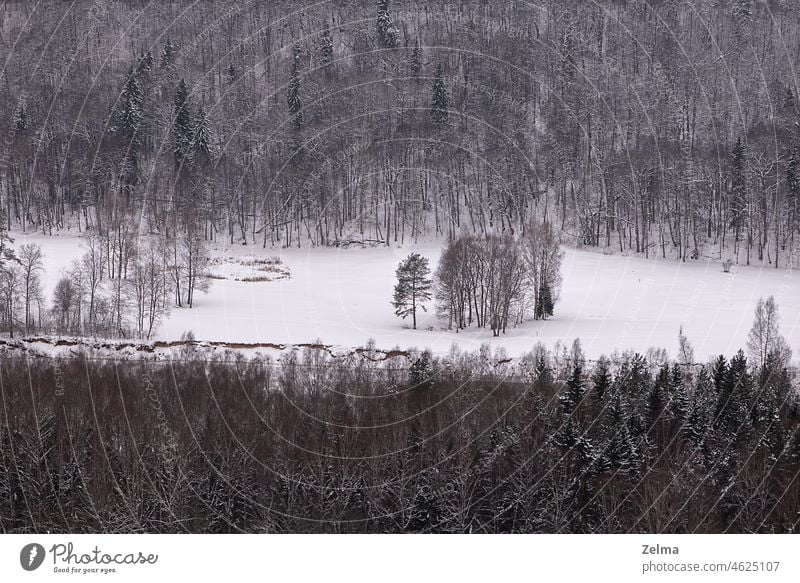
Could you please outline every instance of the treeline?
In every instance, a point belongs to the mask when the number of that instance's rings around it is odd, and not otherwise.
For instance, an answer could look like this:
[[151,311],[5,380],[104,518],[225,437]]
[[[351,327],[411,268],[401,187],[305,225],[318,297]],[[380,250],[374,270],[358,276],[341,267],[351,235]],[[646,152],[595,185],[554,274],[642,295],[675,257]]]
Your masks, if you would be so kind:
[[577,345],[552,354],[539,347],[513,367],[498,363],[488,354],[452,354],[444,360],[425,353],[409,359],[407,366],[381,365],[363,357],[341,362],[312,349],[277,362],[215,358],[188,349],[170,362],[115,361],[88,356],[66,359],[31,359],[6,353],[0,356],[0,394],[5,415],[0,416],[0,532],[257,532],[642,533],[800,532],[800,399],[790,371],[774,355],[757,367],[741,353],[702,366],[631,354],[590,364]]
[[796,3],[699,0],[690,4],[645,1],[433,2],[354,0],[322,5],[280,1],[266,3],[233,1],[148,3],[120,0],[48,7],[20,2],[5,7],[1,47],[6,63],[0,88],[0,131],[4,136],[0,191],[9,226],[50,232],[71,227],[104,232],[123,222],[167,236],[190,225],[208,238],[272,245],[341,245],[355,241],[391,244],[433,234],[518,232],[534,218],[556,224],[564,241],[688,260],[705,256],[796,266],[800,223],[800,188],[797,176],[800,115],[793,71],[798,60],[800,17]]
[[0,259],[0,332],[6,332],[13,338],[15,334],[49,333],[63,335],[150,338],[173,307],[193,307],[196,292],[207,291],[210,284],[206,268],[209,261],[204,237],[190,228],[172,237],[137,237],[128,225],[120,224],[120,228],[97,235],[92,230],[82,238],[83,254],[63,269],[55,284],[51,298],[45,297],[43,280],[46,276],[43,251],[38,244],[24,244],[16,250],[8,246],[6,256]]

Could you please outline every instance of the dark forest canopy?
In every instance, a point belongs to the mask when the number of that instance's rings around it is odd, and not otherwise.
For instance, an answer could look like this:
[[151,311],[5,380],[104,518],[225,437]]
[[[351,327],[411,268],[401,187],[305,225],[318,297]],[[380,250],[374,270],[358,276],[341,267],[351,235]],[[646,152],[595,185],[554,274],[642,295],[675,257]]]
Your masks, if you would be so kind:
[[521,359],[515,370],[486,365],[482,354],[459,354],[451,360],[418,355],[402,366],[381,366],[367,359],[341,364],[312,349],[287,355],[278,363],[262,359],[232,360],[189,350],[171,362],[127,361],[87,356],[61,360],[0,354],[0,403],[14,415],[0,416],[0,533],[65,532],[168,533],[260,532],[283,533],[423,532],[458,533],[797,533],[799,529],[800,404],[788,373],[772,359],[754,368],[742,353],[704,365],[659,364],[637,354],[588,364],[577,350],[560,356],[539,349]]
[[520,232],[534,218],[554,223],[565,242],[685,259],[709,256],[796,266],[800,231],[800,187],[797,176],[799,125],[796,78],[800,13],[798,2],[688,1],[401,2],[188,2],[166,2],[5,3],[0,24],[3,67],[0,82],[0,131],[3,135],[0,189],[9,227],[53,231],[68,228],[113,230],[125,221],[142,232],[163,234],[190,229],[206,236],[266,245],[333,245],[355,240],[389,244],[459,232]]

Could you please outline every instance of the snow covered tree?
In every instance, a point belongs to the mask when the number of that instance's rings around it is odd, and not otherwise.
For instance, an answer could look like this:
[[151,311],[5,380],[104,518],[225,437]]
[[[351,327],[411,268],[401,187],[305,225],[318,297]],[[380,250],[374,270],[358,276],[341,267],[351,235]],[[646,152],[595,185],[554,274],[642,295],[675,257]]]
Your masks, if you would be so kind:
[[730,191],[729,194],[730,200],[729,204],[730,222],[730,226],[734,230],[735,240],[735,249],[738,249],[738,244],[741,239],[741,234],[744,227],[747,207],[746,164],[746,152],[742,140],[738,137],[732,153],[731,166]]
[[303,126],[302,103],[300,95],[301,82],[300,73],[300,52],[299,48],[295,48],[293,61],[291,66],[289,82],[287,88],[287,103],[292,126],[294,129],[299,131]]
[[175,95],[174,100],[173,137],[173,150],[176,167],[179,168],[189,163],[191,159],[193,128],[191,111],[187,85],[182,78],[178,84]]
[[594,400],[599,404],[604,401],[611,386],[611,375],[609,371],[609,362],[607,358],[601,357],[597,363],[591,377],[593,386],[592,393]]
[[581,363],[576,363],[562,393],[558,398],[566,415],[571,415],[583,400],[586,390],[583,378],[583,373]]
[[333,38],[329,27],[327,27],[322,31],[320,51],[320,60],[323,69],[328,77],[332,76],[334,71],[334,53]]
[[540,284],[539,291],[536,295],[534,315],[534,319],[540,319],[545,320],[553,315],[554,305],[550,283],[545,279]]
[[413,49],[410,58],[409,65],[410,71],[412,76],[417,77],[421,72],[423,64],[422,62],[423,56],[422,47],[421,49],[419,38],[417,38]]
[[396,271],[397,284],[395,286],[392,304],[395,308],[395,314],[404,319],[410,315],[413,323],[413,329],[416,329],[416,320],[418,307],[425,311],[424,302],[431,300],[432,290],[432,281],[430,277],[430,272],[428,259],[416,253],[412,253],[400,263]]
[[171,69],[175,64],[177,50],[176,46],[168,36],[167,38],[161,52],[159,65],[161,69]]
[[409,384],[411,388],[425,390],[433,387],[433,382],[434,370],[431,353],[425,350],[412,364],[409,369]]
[[26,244],[21,247],[19,256],[22,276],[22,288],[24,304],[25,308],[24,313],[24,323],[26,333],[30,331],[33,321],[32,307],[35,301],[40,297],[42,292],[40,275],[43,270],[43,254],[40,246],[36,244]]
[[395,48],[398,43],[398,31],[393,23],[390,12],[390,0],[377,0],[377,22],[376,27],[378,43],[381,48]]
[[447,90],[444,79],[443,69],[440,63],[437,68],[432,91],[431,110],[431,117],[435,125],[443,125],[447,123],[449,112],[449,99]]
[[522,240],[523,249],[529,282],[529,287],[533,293],[534,319],[545,319],[553,315],[555,304],[559,296],[561,283],[561,265],[563,253],[549,223],[532,224],[527,228]]
[[213,158],[214,147],[212,143],[211,126],[205,110],[201,104],[198,108],[193,120],[193,136],[192,149],[198,162],[208,163]]
[[747,345],[751,358],[756,365],[760,367],[766,363],[769,356],[773,355],[781,362],[785,364],[791,359],[791,350],[785,338],[780,334],[778,309],[773,296],[769,296],[766,301],[762,297],[758,302],[755,312],[755,319],[749,335]]
[[19,133],[24,133],[28,128],[28,118],[24,101],[20,102],[15,112],[14,119],[14,124],[15,130]]

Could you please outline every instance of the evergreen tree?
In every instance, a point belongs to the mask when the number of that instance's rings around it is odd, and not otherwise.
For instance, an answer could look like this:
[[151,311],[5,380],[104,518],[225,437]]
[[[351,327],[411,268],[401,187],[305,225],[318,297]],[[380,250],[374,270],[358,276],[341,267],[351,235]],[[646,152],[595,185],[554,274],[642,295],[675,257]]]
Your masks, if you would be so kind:
[[389,0],[377,0],[377,23],[376,27],[379,46],[382,48],[395,48],[398,43],[398,31],[393,24],[390,12],[390,4]]
[[416,38],[415,45],[412,51],[409,64],[411,76],[418,77],[421,72],[423,64],[422,61],[423,57],[422,48],[421,49],[419,38]]
[[15,255],[13,248],[11,246],[14,240],[10,236],[8,230],[8,214],[6,208],[0,203],[0,267],[2,267],[6,261],[17,261]]
[[748,369],[747,359],[741,349],[731,361],[721,390],[719,394],[715,414],[715,425],[725,431],[730,438],[741,429],[748,414],[749,403],[752,395],[752,381]]
[[430,277],[430,272],[428,259],[416,253],[412,253],[400,263],[396,271],[397,283],[394,289],[394,295],[392,304],[395,308],[395,315],[404,319],[410,315],[412,315],[413,329],[416,329],[417,308],[427,311],[423,303],[430,300],[432,295],[432,281]]
[[174,67],[177,49],[169,37],[166,40],[161,52],[160,61],[160,68],[165,70]]
[[294,57],[291,68],[290,77],[287,89],[287,102],[290,116],[294,129],[298,131],[303,127],[302,103],[300,95],[301,82],[300,75],[300,51],[296,48],[294,53]]
[[138,79],[145,77],[151,74],[153,67],[153,57],[151,52],[147,50],[137,61],[135,69],[135,74]]
[[598,361],[592,374],[593,392],[593,399],[599,404],[603,403],[611,386],[611,375],[609,369],[609,362],[605,357],[601,357]]
[[728,375],[728,366],[727,361],[724,355],[719,355],[712,364],[711,376],[716,393],[718,394],[722,392]]
[[800,219],[798,215],[798,210],[800,206],[800,179],[798,176],[798,168],[797,149],[792,149],[787,163],[786,172],[787,194],[787,203],[789,214],[788,228],[792,233],[797,226]]
[[559,398],[561,404],[566,415],[571,415],[583,400],[586,391],[583,379],[582,365],[578,363],[574,365],[573,370],[567,382],[564,390]]
[[206,163],[211,160],[213,153],[213,149],[210,123],[204,109],[201,104],[196,111],[193,127],[194,131],[192,149],[198,159]]
[[431,116],[434,123],[438,125],[443,125],[447,123],[449,106],[449,99],[444,79],[442,64],[438,64],[433,87],[431,107]]
[[671,376],[670,389],[671,393],[669,403],[669,411],[671,416],[675,419],[682,422],[685,418],[689,410],[689,399],[683,379],[682,372],[678,363],[673,363],[671,370]]
[[332,76],[334,71],[334,51],[333,40],[330,29],[331,28],[327,27],[323,30],[322,34],[320,50],[320,59],[323,69],[328,77]]
[[730,195],[730,226],[734,231],[737,244],[740,240],[742,230],[744,226],[745,215],[747,207],[746,176],[746,152],[740,136],[737,140],[733,150],[731,164]]
[[426,390],[432,388],[434,383],[434,367],[432,361],[431,355],[429,351],[424,351],[419,358],[414,361],[409,369],[409,383],[411,388]]
[[191,158],[193,128],[188,89],[184,80],[180,79],[175,93],[174,104],[173,133],[173,149],[176,167],[180,168],[190,162]]
[[540,285],[539,293],[537,294],[534,319],[546,319],[553,315],[554,311],[554,305],[551,285],[547,279],[543,279]]
[[19,133],[24,133],[28,128],[28,118],[26,108],[24,102],[20,102],[15,112],[14,120],[14,124],[15,130]]
[[142,119],[143,91],[137,79],[134,71],[131,71],[127,78],[126,82],[120,95],[119,105],[117,111],[116,129],[123,135],[131,139],[135,138],[137,132]]

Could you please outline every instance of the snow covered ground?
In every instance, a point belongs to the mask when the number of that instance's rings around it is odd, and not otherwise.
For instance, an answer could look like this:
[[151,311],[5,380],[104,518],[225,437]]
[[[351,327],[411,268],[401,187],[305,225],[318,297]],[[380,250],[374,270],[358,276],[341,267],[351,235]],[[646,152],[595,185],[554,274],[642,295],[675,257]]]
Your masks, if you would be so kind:
[[[157,339],[174,340],[191,330],[198,340],[229,342],[322,343],[347,347],[362,346],[372,337],[379,348],[429,348],[443,354],[456,342],[463,350],[476,350],[484,341],[506,350],[510,357],[528,351],[538,342],[552,347],[556,342],[569,343],[578,336],[591,359],[615,349],[644,351],[652,347],[666,348],[672,356],[676,354],[680,326],[693,343],[698,361],[719,353],[728,355],[745,346],[757,299],[773,294],[780,309],[782,332],[793,348],[795,361],[800,355],[800,272],[769,268],[734,266],[729,274],[723,273],[719,263],[685,263],[608,255],[565,248],[562,295],[554,318],[545,322],[530,321],[497,339],[488,330],[446,331],[433,315],[433,306],[418,318],[418,330],[410,330],[410,322],[397,319],[390,304],[396,265],[413,250],[429,258],[434,269],[439,257],[439,242],[413,247],[359,249],[262,249],[258,247],[215,247],[214,276],[209,294],[197,296],[194,309],[174,309],[158,331]],[[15,248],[27,242],[38,242],[44,249],[48,298],[57,277],[80,252],[80,241],[71,236],[16,235]],[[264,260],[276,256],[283,260],[280,269]]]

